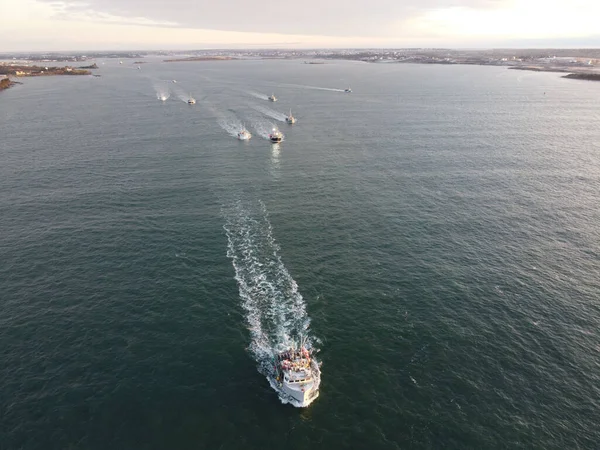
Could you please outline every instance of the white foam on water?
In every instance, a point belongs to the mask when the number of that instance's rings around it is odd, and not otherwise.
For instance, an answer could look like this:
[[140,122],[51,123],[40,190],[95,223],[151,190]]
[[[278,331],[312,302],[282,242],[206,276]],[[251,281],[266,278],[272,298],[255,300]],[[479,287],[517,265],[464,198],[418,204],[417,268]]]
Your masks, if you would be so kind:
[[165,81],[154,81],[153,84],[157,99],[162,100],[160,101],[165,101],[171,96],[170,91],[168,85]]
[[[226,221],[224,227],[228,241],[227,256],[232,260],[242,306],[245,311],[251,340],[249,349],[257,363],[259,372],[265,375],[283,403],[290,403],[296,406],[302,406],[297,401],[283,393],[274,379],[274,363],[276,355],[293,345],[298,347],[301,340],[305,340],[307,347],[317,350],[315,346],[319,341],[309,333],[310,320],[306,311],[306,305],[295,281],[284,265],[280,255],[280,248],[273,235],[273,231],[265,206],[262,202],[238,201],[221,209]],[[316,374],[315,382],[318,388],[320,381],[320,374]]]
[[246,91],[247,94],[259,99],[264,100],[268,100],[268,95],[263,94],[253,91]]
[[189,101],[192,96],[190,92],[186,93],[183,89],[178,86],[173,84],[171,88],[177,98],[186,103]]
[[287,116],[284,114],[267,107],[256,105],[255,105],[251,107],[257,111],[273,119],[281,122],[285,122]]
[[306,85],[290,84],[285,83],[285,86],[296,88],[304,89],[319,90],[337,92],[345,92],[345,89],[333,88],[322,87]]
[[253,117],[249,117],[253,127],[259,136],[260,136],[266,140],[270,140],[269,136],[274,130],[278,130],[277,126],[271,122],[260,119]]
[[237,137],[238,134],[244,127],[242,123],[238,117],[232,112],[222,112],[215,109],[213,111],[217,118],[217,122],[220,127],[229,134],[233,137]]

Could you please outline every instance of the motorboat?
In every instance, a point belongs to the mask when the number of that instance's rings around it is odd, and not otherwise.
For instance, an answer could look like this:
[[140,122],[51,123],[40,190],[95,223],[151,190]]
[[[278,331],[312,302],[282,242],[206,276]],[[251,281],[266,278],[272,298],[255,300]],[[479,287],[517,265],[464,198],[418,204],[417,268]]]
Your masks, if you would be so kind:
[[246,129],[244,128],[239,132],[237,134],[237,138],[240,140],[245,140],[243,141],[249,140],[252,136],[250,132]]
[[277,100],[276,96],[273,94],[271,94],[268,98],[268,100],[272,102],[276,102]]
[[320,369],[319,364],[313,356],[311,351],[304,346],[302,346],[298,349],[291,347],[277,354],[275,358],[275,381],[282,392],[296,402],[296,406],[305,407],[309,405],[319,395],[320,375]]
[[297,123],[296,122],[296,118],[292,115],[291,108],[289,114],[285,119],[286,123],[291,124]]
[[283,134],[279,131],[275,127],[269,135],[269,140],[273,143],[278,143],[282,141],[283,139]]
[[196,101],[190,94],[190,96],[187,102],[188,104],[192,104],[191,105],[196,103]]
[[353,90],[349,87],[345,89],[344,92],[349,93],[353,92],[351,91]]

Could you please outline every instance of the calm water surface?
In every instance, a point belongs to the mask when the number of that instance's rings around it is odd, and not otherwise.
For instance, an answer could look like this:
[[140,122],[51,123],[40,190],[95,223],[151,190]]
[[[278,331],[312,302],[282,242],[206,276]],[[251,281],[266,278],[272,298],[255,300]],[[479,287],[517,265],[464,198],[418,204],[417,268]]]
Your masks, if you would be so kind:
[[[299,61],[236,61],[166,64],[152,58],[139,70],[129,61],[106,60],[97,72],[103,76],[26,79],[0,97],[0,449],[162,449],[315,448],[430,449],[449,448],[594,449],[600,436],[600,84],[562,79],[557,74],[531,73],[491,67],[356,64],[345,62],[306,66]],[[321,396],[306,410],[283,404],[260,371],[259,350],[271,347],[279,335],[301,331],[311,338],[322,362]],[[274,147],[263,138],[274,124],[286,134],[284,142]],[[232,136],[242,123],[255,135],[249,143],[239,142]],[[280,121],[291,107],[299,122],[292,127]],[[271,92],[279,97],[277,104],[264,100]],[[185,104],[190,93],[198,100],[195,106]],[[171,94],[164,103],[157,95]]]

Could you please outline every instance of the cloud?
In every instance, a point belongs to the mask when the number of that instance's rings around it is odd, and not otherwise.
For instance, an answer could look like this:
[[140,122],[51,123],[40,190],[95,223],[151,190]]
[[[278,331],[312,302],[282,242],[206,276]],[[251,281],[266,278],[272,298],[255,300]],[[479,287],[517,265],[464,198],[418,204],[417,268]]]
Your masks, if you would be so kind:
[[338,36],[392,36],[399,33],[402,22],[433,10],[456,7],[480,10],[502,7],[511,4],[513,0],[321,0],[299,0],[288,2],[269,0],[255,0],[251,2],[242,0],[80,0],[38,0],[51,5],[59,17],[70,20],[110,22],[157,26],[268,33]]

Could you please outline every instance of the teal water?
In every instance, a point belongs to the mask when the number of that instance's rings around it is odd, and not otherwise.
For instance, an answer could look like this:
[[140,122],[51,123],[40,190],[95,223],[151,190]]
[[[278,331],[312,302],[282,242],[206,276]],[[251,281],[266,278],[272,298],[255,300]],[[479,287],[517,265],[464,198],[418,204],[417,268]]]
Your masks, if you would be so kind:
[[[0,95],[0,449],[158,449],[319,448],[426,449],[449,448],[594,449],[600,440],[600,100],[600,84],[562,79],[556,74],[530,73],[491,67],[358,64],[346,62],[307,66],[298,61],[240,61],[164,64],[155,59],[138,70],[108,59],[98,72],[102,77],[32,78]],[[322,363],[321,396],[307,409],[284,405],[261,372],[261,351],[298,332],[310,336]],[[262,137],[274,123],[286,134],[284,142],[274,147]],[[231,134],[243,122],[255,136],[249,143],[238,142]],[[292,127],[276,120],[291,108],[299,122]],[[168,88],[172,94],[164,103],[157,99],[157,91]],[[272,104],[261,98],[274,92],[280,100]],[[193,107],[184,102],[189,92],[198,100]],[[352,95],[336,91],[351,86]]]

